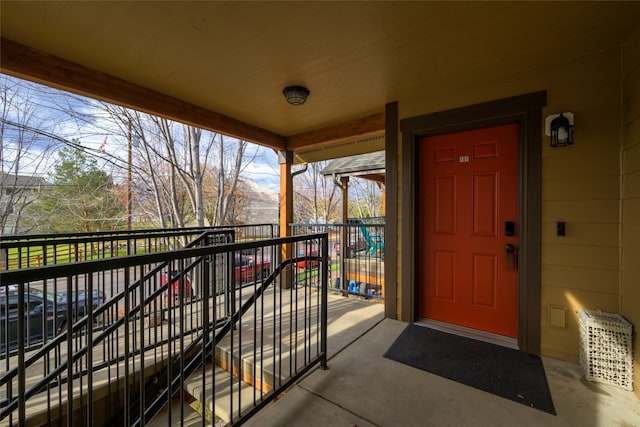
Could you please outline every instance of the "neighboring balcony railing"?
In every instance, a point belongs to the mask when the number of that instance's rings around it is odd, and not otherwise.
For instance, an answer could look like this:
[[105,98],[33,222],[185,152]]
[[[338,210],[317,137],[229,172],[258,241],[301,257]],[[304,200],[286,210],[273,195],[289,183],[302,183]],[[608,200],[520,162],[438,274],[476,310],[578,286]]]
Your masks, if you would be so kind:
[[[327,232],[329,239],[330,273],[329,290],[335,292],[367,299],[383,301],[385,293],[384,270],[384,240],[385,226],[384,217],[361,219],[351,219],[345,224],[314,224],[302,223],[290,225],[292,235],[302,235],[306,233]],[[301,255],[313,252],[313,248],[298,247],[294,254]],[[305,278],[309,283],[314,284],[313,275]]]
[[[328,272],[328,235],[319,234],[236,243],[235,229],[203,232],[182,249],[6,271],[0,272],[0,339],[0,424],[21,425],[142,425],[158,415],[182,421],[192,409],[185,402],[200,402],[200,416],[211,422],[241,423],[318,363],[326,367],[326,331]],[[301,281],[295,267],[302,262],[314,267],[317,286],[311,288]],[[315,248],[313,253],[300,257],[281,258],[297,246]]]
[[198,227],[188,228],[97,232],[4,236],[0,236],[0,270],[9,270],[108,258],[174,250],[186,247],[195,239],[199,238],[202,233],[215,230],[234,230],[237,241],[251,241],[279,237],[279,227],[275,224],[253,224],[221,227]]

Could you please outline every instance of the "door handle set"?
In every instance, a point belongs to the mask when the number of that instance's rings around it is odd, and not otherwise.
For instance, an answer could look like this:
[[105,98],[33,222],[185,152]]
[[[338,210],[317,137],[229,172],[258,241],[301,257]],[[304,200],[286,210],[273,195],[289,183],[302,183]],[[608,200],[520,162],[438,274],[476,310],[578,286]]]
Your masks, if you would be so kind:
[[518,261],[517,248],[515,245],[511,244],[506,244],[505,246],[506,258],[506,265],[508,269],[517,269],[518,265]]
[[[506,259],[506,264],[507,268],[512,269],[517,269],[518,260],[517,259],[517,248],[514,244],[508,243],[505,245]],[[515,222],[511,221],[505,221],[504,226],[504,235],[507,237],[514,237],[516,234],[516,226]]]

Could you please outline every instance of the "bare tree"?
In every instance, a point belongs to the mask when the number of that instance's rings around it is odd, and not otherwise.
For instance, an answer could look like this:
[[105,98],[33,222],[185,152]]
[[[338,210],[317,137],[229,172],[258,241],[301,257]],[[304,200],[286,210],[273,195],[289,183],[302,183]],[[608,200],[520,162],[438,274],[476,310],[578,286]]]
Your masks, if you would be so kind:
[[[120,122],[121,134],[131,124],[133,133],[141,143],[133,158],[137,187],[145,196],[142,204],[147,205],[152,194],[155,216],[162,227],[183,227],[193,220],[198,226],[227,224],[231,213],[238,213],[237,198],[242,197],[242,193],[237,190],[237,184],[247,160],[245,154],[248,143],[190,126],[112,106],[104,106],[111,111],[112,117]],[[142,205],[136,209],[146,209]],[[213,199],[214,203],[210,204],[209,199]]]
[[[78,131],[76,136],[91,141],[103,136],[104,143],[89,155],[96,157],[102,166],[110,164],[113,168],[109,174],[114,180],[113,191],[136,205],[128,210],[127,216],[135,211],[136,215],[162,227],[183,227],[192,223],[203,227],[209,218],[209,224],[225,224],[238,215],[243,205],[236,200],[243,195],[236,187],[247,161],[245,154],[248,143],[118,106],[59,92],[55,93],[53,89],[43,88],[43,92],[51,91],[46,95],[57,99],[47,105],[50,115],[56,113],[65,119],[68,130],[74,125]],[[17,163],[23,160],[14,153],[35,152],[31,149],[23,149],[6,144],[5,130],[9,121],[5,119],[2,123],[3,142],[0,154],[4,172],[18,174],[19,167],[8,168],[6,164],[9,159]],[[3,95],[5,113],[10,110],[7,95]],[[123,153],[131,154],[123,161]],[[10,146],[13,150],[11,155],[7,154]],[[21,141],[26,146],[26,138]]]
[[236,191],[239,176],[242,169],[244,155],[248,142],[239,140],[231,141],[225,140],[224,136],[220,134],[218,149],[218,161],[217,172],[218,176],[217,185],[217,204],[214,219],[214,225],[225,225],[227,222],[231,204],[234,197],[237,196]]
[[165,173],[169,168],[168,162],[164,162],[160,156],[156,155],[158,148],[154,147],[152,139],[147,137],[140,119],[140,115],[136,112],[134,126],[143,142],[140,151],[140,162],[137,166],[136,171],[136,175],[139,183],[138,188],[146,195],[150,195],[152,198],[151,208],[147,209],[148,204],[146,196],[135,205],[139,209],[144,209],[151,218],[155,218],[155,222],[159,224],[161,228],[166,228],[172,224],[171,218],[174,218],[169,212],[165,212],[166,201],[168,198],[168,193],[165,189]]
[[351,205],[352,215],[359,218],[377,217],[382,215],[381,207],[382,203],[380,184],[370,180],[355,178],[351,180],[351,193],[356,201]]
[[202,130],[109,104],[103,104],[103,108],[107,110],[120,129],[119,134],[120,139],[131,139],[132,150],[131,165],[134,182],[130,183],[137,193],[133,198],[136,203],[135,209],[162,227],[183,227],[194,218],[199,226],[204,224],[204,217],[202,205],[202,170],[207,164],[207,148],[204,155],[200,154]]
[[296,198],[294,202],[299,210],[301,217],[316,223],[328,223],[338,215],[339,207],[339,199],[336,187],[330,179],[324,177],[321,173],[328,163],[327,161],[322,161],[309,164],[306,172],[302,174],[300,179],[303,181],[303,188],[296,192]]
[[48,166],[47,162],[53,150],[60,146],[60,142],[40,130],[46,120],[38,115],[39,110],[33,85],[7,76],[0,76],[0,98],[2,102],[0,108],[0,162],[1,166],[0,185],[0,234],[7,232],[14,234],[29,232],[38,224],[39,220],[29,221],[30,225],[20,223],[26,208],[38,198],[39,192],[46,183],[43,177]]
[[[113,127],[102,129],[105,135],[105,142],[100,149],[104,156],[110,156],[109,152],[117,152],[112,155],[122,157],[122,153],[131,150],[131,164],[121,164],[120,173],[120,188],[124,193],[129,184],[132,189],[132,198],[135,203],[134,211],[149,222],[154,223],[163,228],[174,226],[173,215],[165,206],[170,206],[166,181],[168,161],[167,156],[163,155],[164,145],[157,136],[158,132],[156,125],[150,125],[150,116],[115,105],[106,103],[98,103],[94,105],[109,116]],[[127,168],[131,168],[132,174],[130,183],[128,175],[123,172]],[[106,140],[110,141],[107,147]]]

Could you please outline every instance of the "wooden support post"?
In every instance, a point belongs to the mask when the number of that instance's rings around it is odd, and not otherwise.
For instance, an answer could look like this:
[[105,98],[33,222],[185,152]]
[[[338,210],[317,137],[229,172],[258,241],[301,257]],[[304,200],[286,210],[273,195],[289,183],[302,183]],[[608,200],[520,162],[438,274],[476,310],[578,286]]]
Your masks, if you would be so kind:
[[[277,154],[280,166],[280,213],[279,217],[280,233],[280,237],[287,237],[291,235],[290,225],[293,221],[293,181],[291,171],[293,160],[293,153],[290,151],[281,151]],[[280,283],[282,288],[289,289],[291,286],[291,269],[290,267],[282,271],[282,277]],[[286,260],[292,256],[291,245],[286,244],[282,246],[281,260]]]
[[378,182],[377,184],[380,189],[382,193],[382,195],[381,216],[386,216],[386,185],[382,183]]
[[[348,280],[346,276],[346,262],[348,255],[349,238],[348,213],[348,188],[349,178],[348,176],[340,177],[343,199],[342,200],[342,221],[343,225],[341,235],[340,267],[341,289],[345,290],[348,289]],[[346,292],[342,295],[349,296]]]

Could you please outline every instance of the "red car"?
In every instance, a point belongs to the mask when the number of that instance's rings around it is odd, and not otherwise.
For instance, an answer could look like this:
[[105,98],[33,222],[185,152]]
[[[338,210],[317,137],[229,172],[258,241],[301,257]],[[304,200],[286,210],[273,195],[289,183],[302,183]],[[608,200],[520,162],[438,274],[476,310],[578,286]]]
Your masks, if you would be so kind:
[[[235,283],[239,284],[253,282],[258,278],[265,278],[271,273],[271,265],[270,261],[266,260],[255,261],[252,257],[236,254],[234,270],[235,272]],[[194,294],[190,280],[184,276],[179,280],[180,272],[174,269],[171,273],[172,280],[168,293],[170,297],[177,298],[184,294],[185,299],[191,298]],[[166,272],[161,274],[161,284],[163,286],[169,282],[169,276]]]
[[253,282],[257,279],[262,278],[266,278],[271,272],[271,264],[269,260],[261,259],[257,261],[253,258],[245,255],[236,254],[235,259],[235,283],[244,283]]
[[[299,261],[296,263],[296,267],[304,269],[309,268],[317,268],[320,262],[319,260],[315,259],[311,259],[307,260]],[[298,251],[297,258],[305,257],[319,257],[320,255],[318,249],[310,249],[306,251],[302,250]],[[328,261],[330,262],[330,257],[328,257]]]
[[[193,291],[190,280],[184,276],[179,280],[180,272],[176,270],[170,272],[172,281],[169,287],[169,295],[174,298],[179,298],[182,293],[185,298],[189,298],[193,295]],[[169,273],[162,273],[161,278],[161,285],[166,285],[169,281]]]

